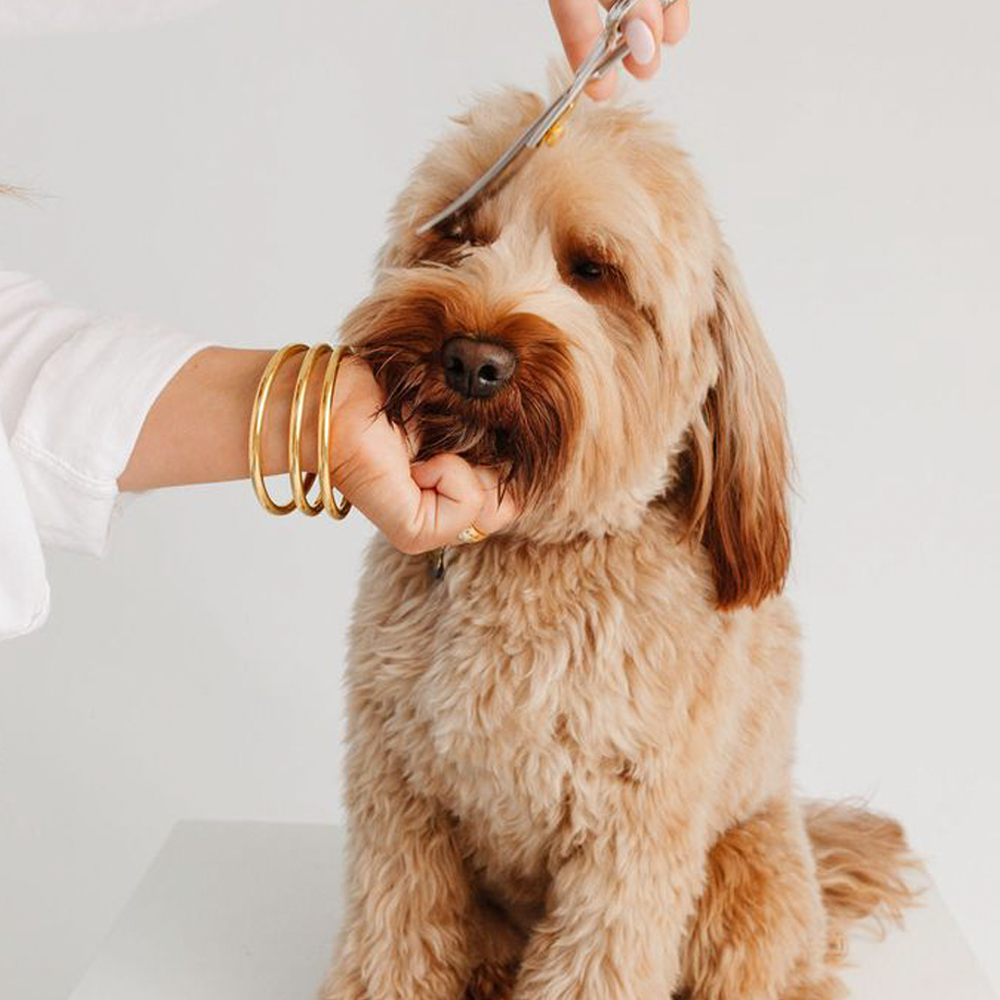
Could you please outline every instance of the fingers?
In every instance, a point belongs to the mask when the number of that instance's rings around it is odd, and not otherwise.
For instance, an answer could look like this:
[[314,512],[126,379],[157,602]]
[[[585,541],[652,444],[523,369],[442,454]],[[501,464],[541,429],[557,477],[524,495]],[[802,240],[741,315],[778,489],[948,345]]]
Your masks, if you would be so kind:
[[476,469],[477,477],[484,492],[484,503],[473,522],[478,529],[487,534],[493,534],[503,530],[514,520],[518,513],[517,508],[509,492],[505,491],[501,503],[498,474],[492,470]]
[[[688,31],[690,16],[689,0],[677,0],[664,12],[661,0],[642,0],[631,13],[625,28],[625,39],[630,51],[624,62],[624,67],[638,79],[647,80],[656,74],[662,62],[661,41],[676,45]],[[595,44],[604,26],[597,5],[591,0],[549,0],[552,13],[571,67],[576,70]],[[603,79],[587,86],[587,94],[596,100],[604,100],[614,91],[615,75],[612,71]],[[604,8],[610,8],[615,0],[599,0]]]
[[491,533],[504,529],[517,514],[509,497],[498,504],[497,473],[475,468],[457,455],[440,455],[426,462],[411,465],[416,442],[401,429],[391,425],[380,409],[384,398],[367,365],[354,359],[344,360],[335,400],[332,447],[334,484],[363,513],[403,552],[415,554],[456,543],[460,533],[474,523],[482,532]]
[[631,53],[624,60],[624,67],[637,78],[643,80],[651,78],[659,70],[661,61],[661,43],[664,33],[664,15],[660,0],[643,0],[634,9],[625,27],[624,34]]
[[[603,21],[594,0],[550,0],[550,8],[571,68],[575,71],[590,52],[603,30]],[[603,80],[590,84],[587,89],[588,95],[595,100],[603,100],[610,96],[614,89],[614,73],[609,73]]]
[[664,17],[664,28],[663,39],[666,44],[675,45],[685,37],[689,29],[690,19],[690,11],[689,0],[678,0],[666,10]]
[[488,470],[476,469],[459,457],[452,455],[440,455],[428,461],[411,466],[412,481],[419,491],[411,517],[395,531],[387,531],[391,542],[403,551],[414,554],[457,543],[459,534],[474,523],[483,533],[492,534],[508,526],[517,514],[509,495],[499,504],[496,475]]

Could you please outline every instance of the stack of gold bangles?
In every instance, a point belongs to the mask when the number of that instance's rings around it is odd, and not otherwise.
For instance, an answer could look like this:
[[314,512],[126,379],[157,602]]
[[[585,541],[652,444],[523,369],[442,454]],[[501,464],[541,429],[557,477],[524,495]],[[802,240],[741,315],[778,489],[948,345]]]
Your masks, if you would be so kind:
[[[346,498],[337,501],[331,479],[331,435],[333,402],[340,365],[345,354],[352,353],[349,347],[320,344],[310,348],[303,344],[292,344],[276,352],[269,362],[260,380],[253,407],[249,435],[249,458],[251,478],[256,495],[264,509],[277,516],[288,515],[297,509],[311,518],[325,510],[336,520],[344,519],[352,508]],[[284,505],[276,504],[265,486],[261,449],[268,398],[279,371],[286,362],[304,353],[292,400],[289,424],[288,460],[293,500]],[[301,439],[308,385],[316,363],[327,357],[319,409],[317,474],[302,472]],[[310,502],[308,495],[318,477],[320,486],[319,495],[315,502]]]

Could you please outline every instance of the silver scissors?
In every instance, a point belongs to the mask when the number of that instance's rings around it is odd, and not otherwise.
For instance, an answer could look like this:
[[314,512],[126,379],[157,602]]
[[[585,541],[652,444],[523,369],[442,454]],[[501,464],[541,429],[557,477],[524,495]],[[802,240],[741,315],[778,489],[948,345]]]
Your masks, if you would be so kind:
[[[624,21],[640,0],[619,0],[610,9],[600,38],[579,68],[571,84],[527,129],[513,145],[465,192],[418,228],[417,235],[423,235],[458,213],[475,199],[510,167],[523,151],[536,149],[544,142],[554,146],[561,136],[566,120],[572,111],[580,95],[588,84],[601,79],[626,56],[628,47],[624,39]],[[661,0],[662,9],[667,10],[676,0]]]

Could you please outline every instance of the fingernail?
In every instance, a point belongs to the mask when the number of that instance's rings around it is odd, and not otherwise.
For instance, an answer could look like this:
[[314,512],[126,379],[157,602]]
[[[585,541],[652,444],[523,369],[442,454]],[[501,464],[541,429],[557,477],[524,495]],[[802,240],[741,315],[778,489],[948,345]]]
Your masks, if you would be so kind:
[[629,50],[634,60],[640,65],[647,65],[654,60],[656,53],[656,41],[651,30],[641,18],[635,17],[627,23],[624,32],[624,37]]

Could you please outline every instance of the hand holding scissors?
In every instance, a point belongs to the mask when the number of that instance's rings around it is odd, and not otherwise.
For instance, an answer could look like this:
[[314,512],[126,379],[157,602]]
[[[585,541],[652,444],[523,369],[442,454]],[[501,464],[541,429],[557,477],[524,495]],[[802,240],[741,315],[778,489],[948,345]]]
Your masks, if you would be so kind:
[[[643,0],[634,9],[625,27],[625,35],[631,53],[624,61],[625,68],[635,77],[645,80],[655,75],[660,65],[660,41],[672,45],[678,43],[687,32],[690,14],[688,0],[681,0],[664,10],[658,0]],[[581,64],[602,30],[602,25],[597,0],[549,0],[550,7],[568,59],[574,70]],[[601,100],[607,98],[612,91],[614,74],[610,73],[602,79],[588,86],[586,92],[592,99]],[[610,7],[612,0],[600,0],[604,7]]]

